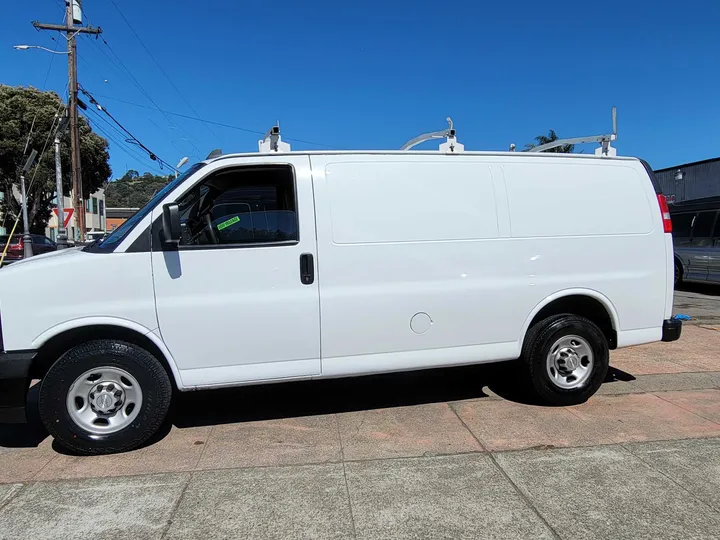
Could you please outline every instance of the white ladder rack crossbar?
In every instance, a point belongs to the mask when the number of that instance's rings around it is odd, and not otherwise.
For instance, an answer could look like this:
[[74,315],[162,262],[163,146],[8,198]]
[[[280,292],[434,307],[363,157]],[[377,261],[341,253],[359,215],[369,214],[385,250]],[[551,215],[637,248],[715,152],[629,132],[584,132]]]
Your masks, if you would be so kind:
[[598,148],[595,153],[597,155],[612,156],[616,156],[616,150],[610,146],[611,142],[617,140],[617,109],[613,105],[611,114],[612,116],[612,124],[613,130],[611,134],[606,134],[574,138],[560,139],[541,145],[526,150],[533,153],[542,152],[563,146],[596,142],[600,144],[602,148]]
[[606,134],[604,135],[600,135],[581,137],[562,139],[558,139],[554,141],[529,149],[528,152],[541,152],[562,146],[596,142],[601,144],[608,143],[617,139],[616,134]]
[[401,148],[402,151],[407,151],[424,142],[435,139],[446,139],[445,143],[441,144],[439,150],[442,152],[455,153],[464,151],[464,145],[457,142],[456,134],[451,117],[446,117],[449,127],[446,129],[422,134],[406,142]]

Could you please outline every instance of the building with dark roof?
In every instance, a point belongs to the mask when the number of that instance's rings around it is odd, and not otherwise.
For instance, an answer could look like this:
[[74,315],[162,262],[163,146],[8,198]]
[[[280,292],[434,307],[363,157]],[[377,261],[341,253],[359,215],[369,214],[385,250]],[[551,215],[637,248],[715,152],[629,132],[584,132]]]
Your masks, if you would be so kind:
[[679,165],[655,171],[656,176],[664,193],[670,203],[679,203],[699,199],[720,196],[720,157],[711,159]]

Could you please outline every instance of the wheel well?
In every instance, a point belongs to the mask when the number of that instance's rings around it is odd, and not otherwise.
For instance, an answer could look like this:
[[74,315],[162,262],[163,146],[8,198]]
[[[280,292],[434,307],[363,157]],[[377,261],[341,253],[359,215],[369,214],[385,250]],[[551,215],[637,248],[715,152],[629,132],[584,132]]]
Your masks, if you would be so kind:
[[607,338],[610,350],[617,348],[617,333],[613,326],[613,322],[611,317],[604,305],[599,301],[589,296],[579,295],[571,295],[554,300],[540,310],[535,316],[531,322],[529,328],[531,328],[538,322],[550,316],[567,313],[581,316],[595,323],[601,330]]
[[41,379],[60,356],[75,346],[92,341],[105,339],[125,341],[141,347],[146,350],[158,359],[165,369],[175,389],[176,383],[174,376],[165,356],[152,340],[140,333],[123,327],[110,325],[92,325],[69,330],[51,338],[41,346],[30,368],[30,376],[34,379]]

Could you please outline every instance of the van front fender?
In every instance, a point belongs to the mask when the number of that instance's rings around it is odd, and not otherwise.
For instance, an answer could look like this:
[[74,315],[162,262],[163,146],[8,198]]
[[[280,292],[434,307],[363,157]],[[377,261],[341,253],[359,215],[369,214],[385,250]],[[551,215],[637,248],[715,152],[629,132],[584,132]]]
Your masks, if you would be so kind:
[[[150,329],[136,322],[122,318],[102,316],[86,317],[69,320],[52,327],[46,330],[34,338],[32,342],[32,348],[38,350],[50,340],[65,333],[75,330],[96,327],[113,327],[125,329],[140,335],[154,344],[163,356],[166,363],[170,369],[178,389],[185,389],[176,363],[164,342],[154,330],[158,329]],[[97,337],[102,339],[102,334]]]

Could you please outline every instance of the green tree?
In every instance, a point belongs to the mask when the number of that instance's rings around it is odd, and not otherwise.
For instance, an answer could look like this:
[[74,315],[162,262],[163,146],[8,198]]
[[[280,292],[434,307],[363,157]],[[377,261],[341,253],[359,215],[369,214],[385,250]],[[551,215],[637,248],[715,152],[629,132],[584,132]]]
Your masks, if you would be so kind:
[[[19,194],[19,172],[32,148],[39,152],[37,163],[25,177],[28,188],[28,214],[31,232],[43,234],[47,222],[51,215],[56,185],[53,143],[54,133],[53,124],[57,113],[63,114],[64,106],[60,97],[55,92],[45,92],[29,87],[17,87],[0,85],[0,190],[5,194],[0,206],[5,226],[9,229],[12,223],[21,212],[21,207],[13,193],[13,186]],[[82,194],[86,197],[105,185],[111,174],[107,141],[93,132],[86,120],[82,116],[79,120],[81,167],[82,173]],[[61,139],[61,158],[64,194],[69,195],[72,184],[69,134],[65,132]],[[32,132],[26,152],[26,142],[32,126]]]
[[[534,138],[537,144],[527,144],[525,149],[530,150],[536,147],[558,140],[558,137],[554,130],[550,129],[547,135],[540,135]],[[574,145],[562,145],[545,151],[543,152],[558,153],[572,153],[574,149]]]
[[105,190],[106,204],[108,207],[131,208],[139,208],[145,205],[157,191],[163,188],[174,176],[154,175],[148,172],[141,175],[135,170],[128,170],[122,177],[114,181],[109,182]]

